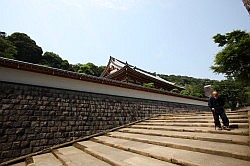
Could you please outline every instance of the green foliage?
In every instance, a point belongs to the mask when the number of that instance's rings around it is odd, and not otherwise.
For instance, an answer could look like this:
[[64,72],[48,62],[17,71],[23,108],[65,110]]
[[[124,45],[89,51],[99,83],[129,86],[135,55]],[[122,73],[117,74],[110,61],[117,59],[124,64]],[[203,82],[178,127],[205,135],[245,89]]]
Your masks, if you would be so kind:
[[9,41],[16,47],[17,53],[18,54],[12,55],[16,58],[15,59],[32,63],[39,63],[42,57],[42,55],[43,51],[42,51],[41,47],[38,46],[34,40],[32,40],[27,34],[17,32],[5,38]]
[[77,72],[82,73],[89,75],[95,75],[96,72],[98,67],[92,63],[88,63],[86,64],[82,64],[80,67],[79,71]]
[[205,97],[204,90],[204,86],[208,84],[212,84],[217,81],[213,80],[207,79],[202,79],[185,76],[173,75],[165,75],[161,74],[163,75],[158,75],[162,78],[168,81],[176,83],[178,85],[184,86],[187,89],[180,92],[180,93],[185,95],[192,96],[201,97]]
[[83,64],[79,64],[79,63],[75,65],[73,65],[73,66],[74,71],[81,73],[88,74],[86,75],[100,76],[102,72],[103,72],[106,67],[107,66],[99,66],[99,67],[95,65],[94,64],[89,62],[90,63]]
[[171,92],[178,93],[180,93],[179,89],[175,88],[171,90]]
[[205,79],[195,78],[186,76],[174,75],[168,75],[160,74],[159,76],[164,79],[168,81],[176,83],[177,85],[186,86],[188,83],[188,85],[193,84],[199,84],[212,83],[216,80]]
[[40,64],[51,67],[60,69],[73,71],[76,72],[83,73],[96,76],[100,76],[101,74],[104,70],[106,66],[97,66],[92,63],[82,64],[79,63],[74,65],[75,64],[69,64],[68,60],[63,60],[59,55],[52,52],[45,52],[42,56],[42,51],[41,47],[37,46],[35,41],[30,38],[27,34],[17,32],[12,34],[9,36],[4,32],[0,32],[0,56],[2,57],[19,60],[32,63]]
[[250,86],[246,86],[248,87],[245,87],[245,92],[247,100],[246,98],[246,104],[249,105],[250,105]]
[[70,66],[69,65],[69,64],[67,60],[63,60],[60,56],[52,52],[45,52],[41,59],[40,64],[52,67],[61,69],[68,70]]
[[190,96],[190,92],[187,90],[182,90],[180,93],[180,94]]
[[143,86],[150,88],[155,88],[155,87],[154,83],[144,83]]
[[97,76],[100,76],[106,68],[106,66],[99,66],[98,69]]
[[215,43],[217,43],[219,47],[223,47],[223,48],[216,56],[214,61],[215,65],[210,68],[216,73],[222,73],[226,74],[227,77],[232,77],[245,83],[249,85],[250,85],[250,34],[244,31],[236,30],[235,31],[228,33],[224,35],[218,34],[213,37]]
[[237,103],[240,105],[238,106],[243,106],[247,104],[247,96],[246,91],[247,89],[239,82],[232,79],[227,79],[229,80],[224,80],[216,83],[213,85],[213,89],[217,90],[221,96],[225,99],[225,106],[227,106],[233,110],[236,108]]
[[16,46],[13,46],[11,42],[2,37],[0,37],[0,57],[10,58],[11,59],[15,59],[16,53],[17,55],[17,51],[15,47]]
[[186,85],[186,89],[190,92],[190,96],[200,97],[204,97],[204,92],[205,94],[204,89],[204,85],[205,85],[202,81],[201,83],[195,84]]

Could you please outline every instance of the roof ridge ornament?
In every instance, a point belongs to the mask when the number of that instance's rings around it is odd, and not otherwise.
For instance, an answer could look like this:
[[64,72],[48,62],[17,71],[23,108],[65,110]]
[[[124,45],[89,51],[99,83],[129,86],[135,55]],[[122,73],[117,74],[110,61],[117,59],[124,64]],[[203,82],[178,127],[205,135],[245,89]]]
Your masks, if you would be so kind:
[[116,60],[114,57],[110,56],[110,59],[114,61]]

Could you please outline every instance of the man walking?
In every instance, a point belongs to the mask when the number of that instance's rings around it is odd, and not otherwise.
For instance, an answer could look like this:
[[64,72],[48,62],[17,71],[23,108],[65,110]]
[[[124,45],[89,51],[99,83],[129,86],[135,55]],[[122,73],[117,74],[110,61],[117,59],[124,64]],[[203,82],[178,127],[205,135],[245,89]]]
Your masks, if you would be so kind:
[[223,122],[223,129],[228,130],[230,130],[229,125],[229,121],[226,114],[225,115],[224,105],[224,101],[219,95],[217,91],[213,91],[212,93],[212,97],[209,100],[208,105],[210,108],[213,114],[215,126],[215,129],[222,130],[221,124],[219,118],[220,116]]

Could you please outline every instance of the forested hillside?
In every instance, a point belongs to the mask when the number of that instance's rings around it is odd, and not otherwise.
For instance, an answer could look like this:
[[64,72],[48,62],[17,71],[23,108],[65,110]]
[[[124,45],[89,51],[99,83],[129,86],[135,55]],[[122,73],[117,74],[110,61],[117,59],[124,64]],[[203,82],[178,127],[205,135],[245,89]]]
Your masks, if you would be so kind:
[[[186,76],[174,75],[170,75],[160,74],[159,76],[164,79],[168,81],[176,83],[178,85],[182,86],[186,88],[187,89],[180,92],[179,93],[186,95],[194,96],[199,97],[205,97],[204,94],[204,86],[206,85],[213,84],[219,81],[214,80],[206,79],[195,78]],[[176,92],[176,90],[173,91]]]

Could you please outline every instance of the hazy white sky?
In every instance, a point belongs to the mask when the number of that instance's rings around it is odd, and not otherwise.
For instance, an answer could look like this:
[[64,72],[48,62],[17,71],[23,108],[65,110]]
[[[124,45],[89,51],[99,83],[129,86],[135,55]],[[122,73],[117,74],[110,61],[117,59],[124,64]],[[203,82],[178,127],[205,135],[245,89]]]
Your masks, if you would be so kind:
[[0,31],[5,31],[9,35],[15,32],[22,32],[27,34],[36,41],[38,45],[42,47],[44,52],[49,51],[59,54],[63,59],[67,59],[71,63],[83,63],[92,62],[97,65],[106,65],[110,56],[112,56],[148,71],[165,74],[171,74],[184,75],[202,78],[217,79],[223,79],[223,76],[214,74],[209,68],[213,63],[213,59],[219,49],[213,42],[212,37],[218,33],[224,33],[232,31],[236,29],[250,31],[250,17],[245,9],[241,0],[1,0],[1,7],[0,14],[1,18]]

